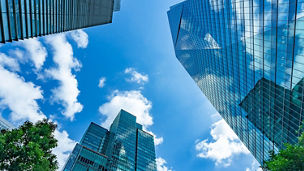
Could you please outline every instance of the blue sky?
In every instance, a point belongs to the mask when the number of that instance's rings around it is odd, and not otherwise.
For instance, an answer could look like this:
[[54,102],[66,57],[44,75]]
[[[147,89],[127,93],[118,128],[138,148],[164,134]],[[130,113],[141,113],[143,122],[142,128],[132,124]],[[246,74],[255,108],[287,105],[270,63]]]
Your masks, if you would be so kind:
[[113,23],[109,24],[67,33],[48,36],[42,38],[5,44],[0,49],[0,112],[2,116],[15,124],[19,124],[26,120],[36,121],[47,116],[60,125],[54,134],[59,138],[59,146],[55,151],[61,164],[64,162],[75,143],[80,140],[85,130],[92,121],[107,127],[121,107],[137,116],[138,122],[142,123],[147,130],[155,134],[157,141],[156,151],[160,170],[231,170],[236,171],[255,170],[257,163],[222,120],[203,94],[175,57],[167,15],[169,7],[179,2],[178,0],[142,0],[138,1],[124,0],[122,4],[121,11],[114,14]]

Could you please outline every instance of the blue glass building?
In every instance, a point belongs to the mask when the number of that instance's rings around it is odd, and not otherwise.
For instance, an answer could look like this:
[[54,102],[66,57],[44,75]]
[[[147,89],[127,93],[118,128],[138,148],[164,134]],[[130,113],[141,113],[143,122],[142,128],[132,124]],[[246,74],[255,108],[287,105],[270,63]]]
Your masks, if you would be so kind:
[[129,113],[123,110],[121,110],[113,122],[109,131],[106,129],[92,122],[86,131],[80,143],[76,145],[67,162],[64,171],[96,170],[109,171],[114,171],[118,170],[123,171],[156,171],[155,150],[153,136],[142,129],[142,125],[136,123],[136,117]]
[[1,0],[0,7],[0,42],[4,43],[14,41],[41,36],[83,28],[110,23],[112,22],[113,11],[120,11],[120,0]]
[[302,124],[304,113],[303,109],[304,47],[304,0],[187,0],[170,8],[168,15],[175,52],[177,58],[200,88],[205,95],[250,151],[261,164],[268,159],[270,150],[279,151],[285,142],[296,143],[299,135],[298,128]]
[[5,129],[13,129],[14,128],[13,125],[2,117],[0,115],[0,130]]

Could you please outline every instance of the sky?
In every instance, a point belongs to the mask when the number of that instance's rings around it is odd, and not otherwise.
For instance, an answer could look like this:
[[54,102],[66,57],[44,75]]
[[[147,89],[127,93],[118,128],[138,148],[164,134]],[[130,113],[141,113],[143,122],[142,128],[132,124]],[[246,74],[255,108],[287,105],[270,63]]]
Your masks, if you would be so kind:
[[78,143],[91,121],[108,128],[118,112],[122,108],[137,116],[137,121],[143,125],[145,130],[151,132],[155,136],[157,167],[159,171],[209,170],[242,171],[258,170],[258,165],[256,161],[213,107],[175,57],[174,50],[167,15],[169,7],[181,1],[177,0],[142,0],[138,1],[124,0],[121,5],[121,11],[115,13],[113,17],[113,23],[75,31],[0,45],[0,114],[15,125],[21,125],[26,119],[33,122],[46,117],[57,123],[58,127],[55,133],[59,146],[53,151],[57,156],[61,168],[77,141]]

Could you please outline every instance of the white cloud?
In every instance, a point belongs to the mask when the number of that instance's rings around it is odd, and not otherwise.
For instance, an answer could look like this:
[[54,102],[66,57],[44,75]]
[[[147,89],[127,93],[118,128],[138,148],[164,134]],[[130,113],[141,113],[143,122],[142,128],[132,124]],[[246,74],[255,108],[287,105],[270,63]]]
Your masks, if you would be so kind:
[[2,53],[0,53],[0,66],[7,67],[12,70],[15,71],[20,71],[20,68],[18,62],[13,58],[11,58],[6,55]]
[[82,30],[74,30],[76,31],[71,31],[69,35],[70,35],[73,40],[77,43],[78,48],[86,48],[88,45],[88,37],[87,33]]
[[123,109],[131,113],[135,116],[137,117],[137,122],[143,125],[144,129],[153,124],[153,122],[152,117],[150,113],[150,109],[152,108],[152,102],[150,101],[142,95],[140,91],[135,90],[129,91],[121,91],[115,90],[109,98],[109,102],[108,102],[104,104],[99,107],[99,112],[107,117],[105,121],[105,122],[102,123],[102,126],[109,128],[111,124],[120,110]]
[[166,165],[167,163],[163,158],[159,157],[156,159],[157,171],[172,171],[172,169],[168,168]]
[[[37,100],[43,99],[42,90],[31,82],[27,82],[21,77],[15,73],[9,71],[0,66],[0,82],[6,84],[0,84],[0,108],[6,108],[8,107],[11,111],[11,117],[12,121],[23,121],[28,120],[35,123],[39,120],[41,120],[46,117],[40,110]],[[69,139],[68,134],[65,130],[61,132],[56,129],[54,133],[55,138],[58,140],[58,145],[54,150],[53,148],[53,153],[57,155],[57,161],[58,159],[60,170],[63,167],[70,153],[74,147],[75,141]],[[0,65],[4,65],[3,61]]]
[[150,101],[142,95],[140,91],[136,90],[130,91],[122,91],[115,90],[109,98],[109,102],[105,103],[99,107],[99,112],[107,117],[105,121],[102,124],[103,127],[109,128],[111,124],[117,115],[120,110],[123,109],[129,112],[134,115],[137,119],[136,122],[143,125],[143,129],[148,132],[154,136],[154,142],[156,146],[161,144],[162,142],[163,144],[163,137],[158,137],[152,132],[147,130],[147,128],[153,124],[153,119],[151,113],[150,115],[150,111],[152,107],[152,102]]
[[15,73],[9,71],[0,66],[0,84],[0,99],[0,107],[8,107],[11,111],[11,119],[14,121],[20,121],[29,120],[35,122],[44,118],[46,116],[41,112],[37,102],[37,100],[43,99],[41,87],[36,86],[31,82],[27,82],[21,77]]
[[204,158],[208,158],[214,160],[216,165],[226,167],[230,165],[232,161],[232,157],[235,155],[242,154],[249,154],[249,151],[247,149],[241,142],[233,131],[223,119],[219,121],[215,122],[212,126],[211,131],[210,133],[213,139],[212,143],[207,139],[201,141],[197,141],[195,147],[196,151],[198,152],[197,157]]
[[154,136],[154,142],[155,146],[157,146],[163,143],[163,137],[158,137]]
[[105,85],[106,78],[105,77],[101,77],[99,80],[98,88],[99,86],[99,88],[103,88]]
[[[142,95],[141,91],[136,90],[130,91],[121,91],[115,90],[108,98],[109,102],[105,103],[99,107],[99,111],[101,114],[106,116],[106,120],[102,123],[102,127],[109,128],[111,124],[117,115],[120,110],[123,109],[129,112],[134,115],[137,119],[136,122],[143,125],[143,129],[148,132],[152,135],[154,136],[154,143],[156,146],[161,144],[164,140],[163,137],[157,137],[153,132],[149,131],[147,131],[147,127],[153,125],[153,119],[151,114],[150,111],[152,107],[152,102],[150,101]],[[159,171],[168,171],[172,169],[169,169],[165,166],[166,162],[161,158],[157,158],[158,162],[157,167]]]
[[11,50],[9,50],[10,57],[11,56],[18,60],[19,63],[24,63],[26,60],[24,56],[25,56],[24,53],[24,51],[23,51],[18,48]]
[[126,73],[124,74],[130,74],[131,76],[131,78],[129,79],[127,79],[127,81],[139,83],[137,84],[143,84],[147,82],[148,82],[149,78],[148,79],[148,75],[144,74],[142,74],[138,72],[133,68],[126,68],[124,72]]
[[48,75],[54,79],[59,81],[60,86],[52,90],[53,94],[53,100],[64,105],[65,109],[62,114],[73,121],[75,114],[81,112],[84,106],[78,102],[77,98],[80,92],[78,89],[78,81],[76,80],[76,76],[72,74],[72,70],[78,71],[81,66],[78,60],[73,57],[73,50],[71,44],[67,42],[66,38],[64,34],[56,34],[58,35],[51,36],[46,39],[46,42],[50,44],[54,51],[53,61],[58,66],[46,71]]
[[39,70],[43,65],[45,61],[47,56],[47,52],[46,48],[42,45],[40,41],[37,40],[37,38],[33,38],[31,39],[27,39],[21,42],[20,41],[20,45],[24,47],[30,60],[34,63],[35,68]]
[[54,133],[54,137],[58,140],[57,144],[59,145],[55,148],[54,148],[52,152],[57,156],[57,160],[59,165],[59,169],[57,170],[62,170],[68,158],[76,143],[74,140],[70,139],[68,134],[65,130],[61,132],[60,131],[56,129]]
[[254,159],[253,160],[251,166],[251,168],[246,168],[246,171],[261,171],[264,169],[261,168],[259,163]]

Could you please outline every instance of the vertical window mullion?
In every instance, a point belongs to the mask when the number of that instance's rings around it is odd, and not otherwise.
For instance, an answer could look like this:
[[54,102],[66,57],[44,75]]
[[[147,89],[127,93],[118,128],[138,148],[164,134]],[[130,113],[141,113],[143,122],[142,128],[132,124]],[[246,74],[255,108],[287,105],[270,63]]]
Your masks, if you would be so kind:
[[23,14],[22,16],[23,12],[23,8],[24,8],[21,3],[21,1],[22,1],[24,0],[20,0],[18,1],[19,9],[20,23],[21,28],[20,26],[21,37],[19,38],[24,39],[24,35],[23,30],[24,26],[22,25],[24,25],[23,20]]
[[39,25],[39,36],[40,36],[44,35],[42,33],[42,24],[41,9],[41,0],[38,0],[38,8],[37,6],[38,10],[38,14],[39,22],[38,21]]
[[6,6],[7,14],[8,28],[9,37],[8,41],[12,41],[11,29],[10,18],[10,11],[8,3],[8,0],[6,0]]
[[38,36],[39,32],[38,34],[38,25],[37,27],[38,23],[37,14],[37,8],[36,10],[37,6],[37,0],[34,0],[34,22],[35,34],[33,35]]
[[42,6],[41,10],[42,8],[42,28],[43,32],[42,30],[42,35],[46,35],[45,32],[45,0],[42,0],[41,8]]
[[62,9],[63,7],[62,14],[62,31],[65,31],[65,17],[66,19],[65,14],[65,4],[66,0],[61,0],[63,1],[62,4]]
[[55,25],[56,27],[55,20],[55,8],[56,8],[54,4],[55,2],[54,1],[56,0],[52,0],[51,4],[52,6],[52,33],[55,33]]
[[29,37],[33,37],[33,25],[32,21],[33,23],[32,10],[32,0],[28,0],[29,2],[29,11],[30,21],[30,25],[31,29],[30,27],[31,31],[31,36]]
[[29,37],[28,22],[29,18],[28,17],[28,11],[27,7],[28,5],[27,0],[24,0],[24,10],[25,22],[24,26],[25,24],[26,33],[26,37],[24,38],[28,38]]
[[15,1],[17,0],[12,0],[13,10],[13,17],[14,21],[12,21],[14,25],[15,29],[15,38],[14,36],[13,40],[18,40],[18,30],[17,23],[16,10],[16,6]]
[[3,23],[2,8],[2,4],[0,1],[0,24],[1,38],[1,43],[4,43],[5,41],[4,27]]

